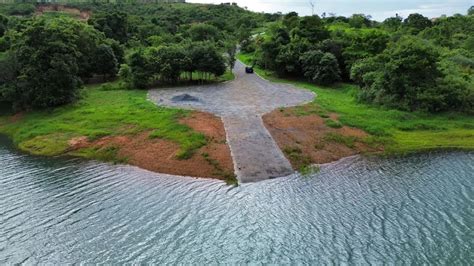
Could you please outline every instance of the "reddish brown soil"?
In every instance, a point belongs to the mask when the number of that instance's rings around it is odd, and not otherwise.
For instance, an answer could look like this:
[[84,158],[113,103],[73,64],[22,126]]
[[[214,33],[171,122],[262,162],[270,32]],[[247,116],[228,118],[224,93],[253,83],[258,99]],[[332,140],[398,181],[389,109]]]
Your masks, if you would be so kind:
[[[375,152],[379,151],[379,147],[373,148],[363,142],[369,135],[362,130],[345,126],[341,128],[332,128],[325,125],[325,119],[315,114],[302,115],[298,116],[295,109],[300,107],[277,110],[262,117],[267,128],[279,146],[281,148],[296,170],[305,165],[310,164],[321,164],[336,161],[342,158],[366,152]],[[336,141],[328,139],[327,134],[334,134],[354,139],[353,144],[346,144]],[[337,121],[338,117],[337,114],[329,114],[330,119]]]
[[53,5],[41,5],[37,6],[35,13],[37,15],[41,15],[46,12],[51,12],[56,11],[63,12],[71,14],[78,19],[81,20],[87,21],[91,16],[91,12],[90,11],[80,10],[76,8],[67,7],[63,5],[55,4]]
[[207,145],[197,150],[190,159],[182,160],[177,159],[176,155],[180,149],[178,144],[167,140],[159,139],[149,139],[149,132],[147,132],[132,136],[111,136],[102,138],[93,142],[89,142],[86,138],[74,138],[69,141],[72,150],[92,147],[101,149],[109,147],[113,147],[118,149],[118,158],[127,158],[127,163],[145,169],[157,172],[178,175],[197,177],[204,177],[221,179],[225,179],[233,175],[234,168],[230,150],[226,142],[226,136],[223,124],[219,118],[210,114],[199,112],[193,112],[190,116],[180,120],[180,122],[189,126],[195,130],[204,134],[209,140]]
[[9,120],[12,124],[13,123],[20,121],[23,118],[24,114],[23,112],[18,112],[20,113],[17,113],[13,115],[9,118]]

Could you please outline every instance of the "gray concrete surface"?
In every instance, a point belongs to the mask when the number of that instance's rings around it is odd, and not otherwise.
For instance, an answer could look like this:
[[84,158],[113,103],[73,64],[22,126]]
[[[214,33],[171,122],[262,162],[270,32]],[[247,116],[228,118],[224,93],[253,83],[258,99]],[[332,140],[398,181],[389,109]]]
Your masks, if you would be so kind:
[[246,74],[242,63],[237,62],[234,70],[235,80],[225,83],[211,85],[183,87],[164,89],[154,89],[149,91],[149,99],[159,105],[199,110],[212,113],[222,118],[226,131],[229,144],[234,162],[235,172],[240,182],[254,182],[289,175],[293,173],[291,166],[263,124],[262,116],[280,107],[287,107],[299,105],[312,101],[315,96],[312,92],[296,88],[290,85],[273,83],[263,79],[255,74]]

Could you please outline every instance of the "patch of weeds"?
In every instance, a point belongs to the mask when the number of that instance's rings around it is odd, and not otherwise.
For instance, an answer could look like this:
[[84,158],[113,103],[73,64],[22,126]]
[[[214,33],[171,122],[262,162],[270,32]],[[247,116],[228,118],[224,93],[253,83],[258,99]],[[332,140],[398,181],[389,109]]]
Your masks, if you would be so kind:
[[232,173],[232,174],[229,173],[224,176],[226,184],[230,186],[235,186],[237,187],[239,185],[238,182],[236,175]]
[[214,167],[214,174],[219,176],[223,178],[227,185],[232,186],[238,186],[238,181],[234,173],[230,173],[222,168],[218,161],[212,158],[211,158],[209,154],[205,152],[204,151],[201,155],[210,165]]
[[356,137],[352,136],[344,136],[340,134],[334,133],[328,133],[324,136],[324,140],[328,141],[342,144],[350,148],[354,148],[354,145],[357,140],[360,140]]
[[438,131],[447,130],[447,128],[441,126],[423,123],[416,123],[414,124],[407,123],[400,125],[396,128],[402,131],[408,131],[427,130],[431,130]]
[[176,155],[176,158],[179,160],[186,160],[190,159],[194,155],[195,151],[194,149],[180,149]]
[[87,137],[88,141],[94,141],[110,135],[111,135],[111,133],[110,131],[100,130],[90,131]]
[[294,154],[301,154],[302,152],[302,150],[298,147],[288,147],[284,148],[284,153],[289,154],[287,155]]
[[385,137],[373,136],[370,136],[363,138],[361,141],[365,144],[374,149],[379,149],[383,148],[384,145],[390,141]]
[[297,168],[303,167],[303,166],[311,164],[311,158],[303,153],[303,151],[298,147],[287,147],[283,149],[283,151],[294,166]]
[[314,147],[316,150],[320,150],[324,149],[325,145],[325,143],[320,143],[322,142],[315,144]]
[[320,167],[317,165],[306,165],[299,168],[299,172],[305,177],[310,176],[308,175],[316,174],[320,172]]
[[175,135],[168,132],[162,131],[158,129],[151,132],[149,136],[150,139],[162,138],[167,140],[172,141],[179,138],[183,139],[180,145],[180,149],[176,155],[177,160],[186,160],[191,158],[198,149],[208,144],[208,141],[204,134],[199,133],[185,132],[186,128],[182,128],[183,132],[178,131]]
[[326,121],[325,119],[325,123],[328,127],[335,128],[342,128],[343,126],[340,122],[332,120],[333,119],[327,119]]
[[19,143],[19,148],[23,151],[27,152],[34,155],[51,156],[55,156],[63,154],[68,148],[68,141],[69,137],[61,134],[53,134],[49,135],[43,136],[38,136],[28,140]]
[[100,85],[98,89],[102,91],[112,91],[121,90],[125,90],[126,88],[125,84],[121,82],[116,82],[112,83],[108,83],[101,85]]
[[120,150],[120,148],[116,146],[110,146],[106,147],[102,147],[102,148],[97,147],[93,147],[81,149],[77,151],[70,153],[72,155],[90,159],[94,159],[107,162],[111,162],[115,164],[124,164],[128,162],[128,158],[119,156],[118,153]]
[[98,150],[96,154],[96,158],[105,161],[111,162],[115,164],[125,163],[129,160],[127,158],[123,158],[118,156],[118,152],[120,151],[120,148],[115,146],[110,146]]
[[321,113],[318,115],[322,118],[329,118],[330,116],[326,113]]

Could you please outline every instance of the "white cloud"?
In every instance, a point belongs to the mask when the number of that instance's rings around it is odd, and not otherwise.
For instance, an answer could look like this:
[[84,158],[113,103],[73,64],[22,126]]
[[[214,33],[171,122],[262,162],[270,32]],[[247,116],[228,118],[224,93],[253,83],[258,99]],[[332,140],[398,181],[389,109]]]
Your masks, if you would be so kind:
[[[464,14],[470,6],[474,4],[474,0],[433,0],[429,1],[411,0],[388,0],[384,1],[374,0],[316,0],[316,13],[320,14],[324,12],[348,16],[355,13],[361,13],[370,14],[375,19],[382,20],[388,17],[393,16],[397,13],[403,16],[407,16],[411,13],[420,13],[429,17],[437,17],[443,14],[450,15],[456,13],[460,13]],[[309,0],[243,0],[188,0],[188,2],[207,3],[236,2],[241,6],[258,12],[263,11],[272,13],[280,11],[286,13],[294,10],[302,15],[311,15],[311,8],[309,4]]]

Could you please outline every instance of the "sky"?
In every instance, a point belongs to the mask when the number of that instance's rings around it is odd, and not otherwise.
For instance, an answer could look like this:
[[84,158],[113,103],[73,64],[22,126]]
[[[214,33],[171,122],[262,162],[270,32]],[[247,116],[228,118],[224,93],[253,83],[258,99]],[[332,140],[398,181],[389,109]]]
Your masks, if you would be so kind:
[[[312,0],[315,4],[315,9],[314,13],[320,15],[324,12],[328,13],[334,13],[337,15],[349,16],[355,13],[363,13],[371,16],[375,19],[381,21],[398,13],[400,16],[405,17],[412,13],[420,13],[428,17],[438,17],[444,14],[449,15],[457,13],[466,14],[468,8],[474,5],[474,0],[424,0],[390,0],[386,1],[372,0]],[[186,0],[186,2],[195,3],[211,3],[218,4],[224,2],[235,2],[242,7],[246,7],[250,10],[259,12],[263,11],[269,13],[281,12],[286,13],[291,11],[295,11],[302,15],[312,15],[311,0],[228,0]]]

